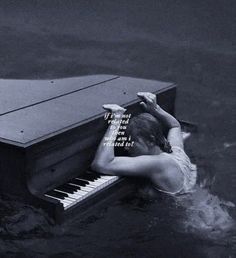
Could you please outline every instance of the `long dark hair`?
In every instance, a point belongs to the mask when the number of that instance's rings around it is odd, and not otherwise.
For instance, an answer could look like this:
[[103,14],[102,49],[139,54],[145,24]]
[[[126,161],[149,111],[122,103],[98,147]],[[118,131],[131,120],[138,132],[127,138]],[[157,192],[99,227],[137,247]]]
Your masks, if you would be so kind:
[[141,137],[145,140],[152,142],[159,146],[161,150],[165,152],[170,153],[172,152],[171,146],[170,144],[165,137],[163,132],[161,123],[154,117],[151,114],[147,113],[142,113],[130,119],[129,123],[126,130],[126,134],[130,136],[134,141],[140,137]]

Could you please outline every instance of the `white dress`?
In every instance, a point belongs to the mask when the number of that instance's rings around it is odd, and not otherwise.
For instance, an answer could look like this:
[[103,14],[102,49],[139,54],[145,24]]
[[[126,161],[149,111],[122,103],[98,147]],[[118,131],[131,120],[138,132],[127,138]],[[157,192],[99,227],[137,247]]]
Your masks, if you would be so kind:
[[173,195],[180,194],[189,193],[187,192],[192,192],[193,188],[196,184],[197,174],[197,166],[190,161],[189,157],[188,157],[183,149],[177,146],[172,146],[172,153],[164,153],[173,159],[177,164],[180,168],[181,172],[182,172],[184,177],[183,186],[178,191],[174,192],[165,191],[155,187],[158,190],[165,193]]

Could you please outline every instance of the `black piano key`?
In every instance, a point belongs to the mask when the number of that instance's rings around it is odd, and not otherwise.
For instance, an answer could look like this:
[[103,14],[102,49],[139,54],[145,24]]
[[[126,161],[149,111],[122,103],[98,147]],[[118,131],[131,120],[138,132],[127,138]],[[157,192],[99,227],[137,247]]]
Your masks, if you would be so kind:
[[65,193],[60,192],[56,191],[55,192],[55,188],[53,191],[60,195],[60,196],[64,198],[67,197],[69,196]]
[[70,182],[77,185],[81,186],[85,186],[90,182],[82,180],[77,178],[73,179],[70,181]]
[[69,197],[68,196],[62,193],[54,191],[54,190],[51,191],[47,193],[47,194],[52,196],[63,200],[65,197]]
[[94,181],[99,177],[95,174],[86,173],[77,177],[79,179],[84,179],[90,181]]
[[69,187],[67,188],[72,189],[75,191],[79,190],[80,188],[80,186],[78,186],[72,185],[67,183],[66,185],[65,183],[65,187]]
[[72,185],[69,181],[68,186],[69,187],[73,187],[74,191],[77,191],[81,189],[81,186],[77,185],[76,186],[73,182]]
[[83,182],[87,185],[91,182],[95,180],[90,180],[82,178],[76,178],[76,180],[79,180]]
[[58,186],[56,189],[66,192],[71,193],[71,194],[78,190],[78,189],[70,185],[65,185],[65,184],[61,186]]
[[54,189],[59,190],[67,193],[71,193],[75,192],[71,189],[66,188],[62,186],[58,186],[58,187]]

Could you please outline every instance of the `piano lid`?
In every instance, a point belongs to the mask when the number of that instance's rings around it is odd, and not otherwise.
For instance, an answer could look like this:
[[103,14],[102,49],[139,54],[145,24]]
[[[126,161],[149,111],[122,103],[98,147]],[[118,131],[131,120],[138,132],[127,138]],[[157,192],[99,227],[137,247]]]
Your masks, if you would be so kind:
[[[136,93],[139,91],[147,91],[155,93],[163,91],[174,86],[172,83],[126,77],[121,77],[110,75],[97,75],[95,76],[88,76],[76,78],[61,79],[53,80],[54,84],[49,81],[19,80],[19,85],[17,84],[18,80],[13,80],[10,88],[6,87],[3,82],[9,80],[0,80],[1,97],[0,108],[2,115],[0,115],[0,141],[19,146],[26,147],[85,123],[104,114],[102,107],[103,103],[116,103],[120,105],[125,105],[137,101]],[[11,90],[13,95],[11,97]],[[5,99],[9,97],[8,101]],[[21,93],[22,95],[16,95]]]
[[46,80],[34,80],[4,79],[0,79],[0,116],[5,114],[11,112],[33,105],[35,105],[41,102],[48,101],[54,98],[75,92],[94,85],[117,78],[119,76],[109,75],[92,75],[86,76],[67,78]]

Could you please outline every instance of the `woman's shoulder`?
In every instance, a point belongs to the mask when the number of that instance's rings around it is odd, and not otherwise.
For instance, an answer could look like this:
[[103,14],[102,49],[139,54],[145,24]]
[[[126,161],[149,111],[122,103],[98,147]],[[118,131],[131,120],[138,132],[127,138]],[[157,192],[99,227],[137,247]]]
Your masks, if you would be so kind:
[[165,154],[164,152],[159,155],[162,157],[162,162],[163,166],[162,167],[162,171],[163,175],[170,175],[179,174],[181,171],[181,169],[176,159],[172,157],[172,154],[166,153]]
[[142,164],[149,164],[147,169],[148,169],[149,172],[148,173],[150,176],[154,174],[161,174],[166,171],[172,169],[170,168],[175,168],[175,165],[173,161],[169,156],[163,153],[156,155],[146,155],[137,157],[141,162],[142,160]]
[[185,152],[184,147],[179,147],[181,146],[172,145],[174,146],[171,146],[172,151],[175,152],[173,151],[178,151]]
[[178,169],[178,166],[176,162],[173,158],[171,153],[168,153],[164,152],[159,155],[160,156],[159,158],[161,161],[163,165],[164,171],[166,170],[173,169]]

